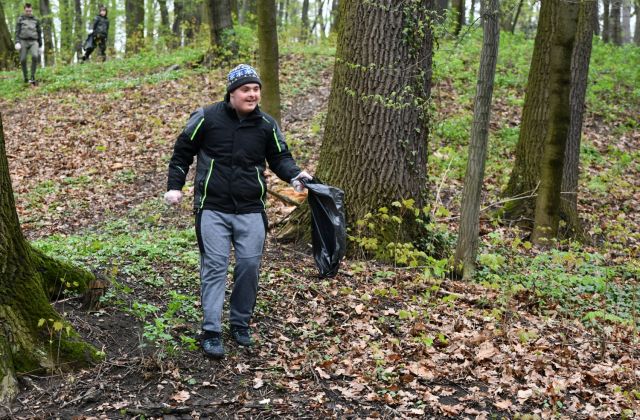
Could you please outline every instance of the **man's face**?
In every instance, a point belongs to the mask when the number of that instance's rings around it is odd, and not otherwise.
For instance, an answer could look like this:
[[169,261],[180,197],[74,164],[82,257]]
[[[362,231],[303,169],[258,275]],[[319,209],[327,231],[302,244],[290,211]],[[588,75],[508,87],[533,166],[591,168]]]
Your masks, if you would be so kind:
[[261,97],[261,89],[259,84],[255,83],[249,83],[239,87],[230,93],[230,103],[235,110],[242,116],[248,115],[250,113],[255,109],[259,102]]
[[32,16],[33,12],[32,7],[25,7],[24,10],[26,16]]
[[105,9],[101,9],[99,13],[102,16],[106,16],[106,12],[107,13]]

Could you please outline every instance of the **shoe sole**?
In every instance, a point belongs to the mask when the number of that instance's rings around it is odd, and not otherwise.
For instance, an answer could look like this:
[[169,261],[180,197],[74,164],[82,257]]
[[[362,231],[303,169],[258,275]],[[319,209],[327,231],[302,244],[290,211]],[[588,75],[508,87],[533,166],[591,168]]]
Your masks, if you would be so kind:
[[215,355],[207,353],[203,351],[204,356],[210,359],[219,360],[225,359],[224,358],[224,354],[220,355]]

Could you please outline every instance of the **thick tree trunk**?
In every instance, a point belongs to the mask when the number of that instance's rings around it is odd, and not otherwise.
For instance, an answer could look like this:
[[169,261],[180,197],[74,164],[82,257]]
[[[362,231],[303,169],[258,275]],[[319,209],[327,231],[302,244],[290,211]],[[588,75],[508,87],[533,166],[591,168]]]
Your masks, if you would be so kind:
[[259,51],[258,64],[261,80],[263,81],[261,105],[263,109],[277,120],[278,124],[281,124],[279,74],[279,52],[276,19],[276,5],[275,0],[258,0],[257,5],[258,31]]
[[126,25],[125,23],[126,36],[125,53],[128,55],[139,52],[144,43],[144,19],[145,13],[144,2],[140,0],[126,0],[125,5]]
[[560,207],[561,191],[564,157],[571,119],[570,93],[571,89],[571,67],[573,50],[576,34],[578,17],[580,8],[578,3],[567,2],[563,0],[553,0],[554,29],[550,54],[549,89],[549,123],[545,139],[543,158],[540,164],[541,168],[540,189],[536,200],[535,223],[531,241],[538,245],[548,245],[551,239],[557,237],[560,217]]
[[493,86],[498,53],[500,26],[500,9],[498,0],[481,1],[481,14],[483,21],[483,43],[474,108],[474,116],[471,134],[467,167],[462,197],[460,226],[454,265],[457,271],[462,271],[463,279],[468,280],[473,278],[478,245],[479,225],[479,214],[488,140]]
[[207,0],[206,3],[211,21],[210,22],[210,40],[212,47],[225,48],[228,40],[226,38],[225,34],[233,29],[233,23],[231,13],[231,9],[229,0]]
[[551,36],[553,32],[552,12],[553,0],[542,0],[538,26],[528,79],[520,127],[519,139],[516,148],[514,166],[504,196],[514,199],[506,204],[504,216],[506,220],[532,219],[535,202],[533,198],[537,192],[540,175],[540,169],[539,164],[543,149],[549,115],[548,102],[549,66],[551,43]]
[[300,35],[300,39],[302,43],[306,43],[309,38],[309,0],[303,0],[302,7],[301,22]]
[[176,47],[181,45],[182,35],[182,25],[184,18],[184,7],[183,0],[174,0],[174,21],[172,27],[172,31],[176,41],[173,46]]
[[84,366],[99,359],[96,349],[79,339],[78,335],[60,316],[49,303],[48,299],[55,288],[65,288],[69,284],[74,291],[84,291],[93,276],[89,273],[55,261],[30,247],[20,229],[10,178],[0,115],[0,361],[0,404],[5,405],[17,394],[16,373],[53,369],[57,366]]
[[246,22],[246,18],[248,13],[248,0],[240,0],[241,4],[239,5],[238,18],[238,23],[243,26]]
[[613,0],[611,3],[611,13],[610,17],[611,23],[610,27],[611,31],[611,40],[614,45],[621,46],[622,44],[621,16],[621,0]]
[[[378,209],[398,200],[414,198],[419,209],[426,201],[426,171],[429,121],[427,112],[431,80],[432,41],[429,18],[432,9],[430,1],[411,2],[401,9],[394,7],[395,0],[381,0],[374,4],[357,0],[341,0],[339,13],[343,22],[339,26],[336,59],[323,142],[316,174],[320,179],[345,191],[347,207],[346,212],[349,224]],[[286,238],[300,238],[301,230],[309,227],[299,225],[304,218],[299,212],[281,234]],[[413,237],[418,232],[405,223],[398,233],[401,237]]]
[[55,64],[55,52],[53,40],[53,34],[52,15],[51,11],[50,0],[39,0],[39,10],[41,18],[41,23],[44,47],[44,57],[46,66],[51,66]]
[[571,121],[567,141],[562,179],[561,213],[562,217],[567,223],[568,232],[584,240],[585,236],[580,221],[577,206],[577,196],[579,173],[579,163],[582,125],[585,107],[585,101],[594,27],[597,10],[596,2],[581,2],[580,11],[571,67],[571,91],[570,95]]
[[6,19],[2,3],[0,3],[0,70],[8,70],[14,67],[17,63],[18,57],[14,47],[14,43],[6,23]]
[[610,42],[611,35],[610,14],[610,0],[603,0],[603,17],[602,34],[602,38],[603,42],[608,43]]

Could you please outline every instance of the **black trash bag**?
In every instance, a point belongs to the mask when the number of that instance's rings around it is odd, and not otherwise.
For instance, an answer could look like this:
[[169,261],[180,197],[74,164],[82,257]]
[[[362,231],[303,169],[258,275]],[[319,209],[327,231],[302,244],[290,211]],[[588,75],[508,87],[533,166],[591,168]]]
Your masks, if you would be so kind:
[[321,278],[332,277],[337,274],[341,259],[346,255],[346,223],[344,209],[344,192],[338,188],[326,185],[316,178],[304,183],[309,192],[308,199],[312,217],[312,242],[314,258]]
[[94,37],[93,33],[89,33],[87,37],[82,46],[83,50],[93,49],[94,47]]

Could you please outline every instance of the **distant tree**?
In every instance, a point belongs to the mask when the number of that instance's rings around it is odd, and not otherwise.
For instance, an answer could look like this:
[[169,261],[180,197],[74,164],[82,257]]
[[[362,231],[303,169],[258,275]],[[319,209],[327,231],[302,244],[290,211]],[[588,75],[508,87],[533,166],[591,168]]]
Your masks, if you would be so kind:
[[627,44],[631,42],[631,14],[632,16],[631,10],[632,0],[623,0],[622,3],[622,43]]
[[[345,190],[348,222],[352,223],[366,214],[398,200],[413,198],[418,208],[426,203],[428,132],[429,127],[428,108],[431,82],[432,38],[429,19],[433,8],[431,1],[423,0],[404,3],[399,9],[395,0],[381,0],[374,2],[365,2],[358,0],[341,0],[339,8],[341,22],[339,26],[335,64],[324,133],[316,175],[326,183]],[[309,224],[301,208],[279,235],[285,238],[297,238]],[[420,233],[410,219],[398,232],[400,238],[413,238]],[[371,33],[384,35],[371,42]]]
[[174,39],[171,45],[174,49],[175,48],[181,45],[182,37],[182,27],[184,20],[184,13],[185,15],[184,6],[184,0],[174,0],[174,20],[172,26],[172,32],[174,36]]
[[635,0],[634,4],[635,6],[635,23],[634,38],[634,42],[635,44],[640,46],[640,0]]
[[279,52],[276,19],[276,5],[275,0],[257,0],[257,7],[258,29],[258,42],[259,46],[258,63],[261,78],[263,82],[261,106],[268,113],[275,118],[279,125],[281,122],[281,111],[279,79]]
[[610,20],[611,40],[614,45],[621,46],[622,44],[622,38],[621,15],[621,0],[612,0],[611,5]]
[[240,25],[244,25],[246,22],[247,16],[249,13],[249,0],[240,0],[240,4],[238,6],[238,21]]
[[125,14],[126,20],[125,24],[126,38],[125,51],[127,55],[137,53],[141,48],[144,42],[144,20],[145,14],[144,1],[138,0],[125,0]]
[[478,244],[479,228],[479,215],[489,132],[493,86],[498,53],[500,26],[500,6],[498,0],[481,0],[481,15],[483,22],[483,42],[474,108],[474,113],[466,172],[462,196],[460,225],[454,265],[457,271],[462,271],[463,279],[470,279],[474,276]]
[[610,0],[602,0],[603,4],[603,13],[602,17],[603,21],[602,30],[602,39],[604,43],[609,43],[611,38],[610,5]]
[[210,29],[210,41],[211,45],[220,48],[225,48],[228,40],[228,32],[233,30],[233,25],[230,2],[229,0],[206,0],[205,3],[208,9],[208,13],[207,14],[211,19],[209,23]]
[[53,23],[50,2],[50,0],[39,0],[39,10],[41,18],[41,23],[44,46],[44,57],[46,66],[52,66],[55,62],[55,51],[53,39]]
[[79,60],[83,53],[82,47],[83,41],[85,34],[85,29],[83,23],[82,4],[82,0],[74,0],[74,7],[75,11],[74,16],[74,45],[76,56]]
[[144,27],[145,37],[150,41],[148,42],[153,42],[155,31],[156,5],[156,0],[146,0],[145,21]]
[[518,3],[511,27],[511,34],[515,33],[516,26],[519,18],[520,14],[524,1],[525,0],[519,0]]
[[1,115],[0,118],[0,356],[0,405],[7,405],[17,394],[16,374],[44,371],[54,366],[84,366],[99,359],[95,348],[81,340],[76,332],[60,316],[49,303],[50,298],[57,296],[64,290],[85,291],[94,278],[91,273],[53,259],[30,246],[22,234],[16,210],[5,146]]
[[339,20],[340,16],[338,12],[339,10],[339,0],[332,0],[331,8],[330,23],[330,33],[337,33],[337,28],[339,24]]
[[14,48],[14,42],[7,26],[4,9],[2,4],[0,1],[0,70],[8,70],[12,68],[16,65],[18,58],[17,54]]
[[[107,47],[112,50],[115,50],[116,30],[116,23],[121,12],[119,8],[118,9],[119,0],[111,0],[109,9],[108,10],[108,15],[110,22],[111,20],[111,25],[112,29],[110,30],[111,34],[107,39]],[[110,4],[105,0],[104,0],[105,4]],[[97,10],[96,8],[92,10]]]
[[460,34],[462,28],[465,24],[465,0],[451,0],[451,10],[455,13],[456,19],[456,23],[454,27],[454,33],[456,36]]
[[585,100],[594,31],[597,23],[597,1],[586,1],[580,3],[580,10],[571,67],[571,90],[570,94],[571,120],[567,140],[562,180],[561,212],[562,218],[566,220],[568,229],[577,237],[584,237],[583,229],[580,222],[577,205],[577,197],[579,173],[579,164],[581,136],[585,107]]
[[59,4],[59,11],[58,16],[60,20],[60,56],[63,61],[67,62],[71,61],[75,51],[73,44],[73,20],[74,10],[71,6],[70,0],[58,0]]
[[567,141],[571,120],[570,94],[571,90],[571,65],[580,7],[578,2],[568,2],[564,0],[553,0],[553,32],[551,38],[551,49],[549,53],[549,93],[548,104],[549,112],[548,125],[544,139],[544,147],[540,167],[540,187],[536,198],[534,228],[532,235],[532,242],[539,245],[547,245],[550,239],[556,238],[559,226],[560,216],[562,176]]
[[301,42],[305,43],[309,40],[309,0],[303,0],[302,5],[302,10],[300,28],[300,38]]

